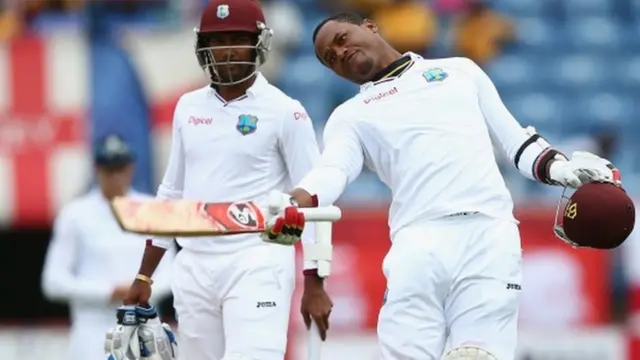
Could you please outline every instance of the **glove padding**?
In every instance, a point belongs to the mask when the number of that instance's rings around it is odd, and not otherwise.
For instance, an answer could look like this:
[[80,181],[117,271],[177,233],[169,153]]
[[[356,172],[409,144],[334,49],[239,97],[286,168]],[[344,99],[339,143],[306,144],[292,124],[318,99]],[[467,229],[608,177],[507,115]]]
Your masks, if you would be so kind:
[[140,358],[140,348],[138,336],[138,330],[139,324],[138,317],[136,313],[135,306],[128,305],[126,306],[120,306],[117,310],[117,326],[108,330],[106,334],[104,348],[107,360],[136,360]]
[[155,307],[146,308],[138,306],[137,308],[140,325],[138,329],[138,333],[140,350],[140,360],[175,360],[178,355],[178,351],[176,338],[171,328],[168,324],[161,322],[159,318]]
[[298,208],[294,206],[287,206],[282,213],[268,221],[268,228],[261,235],[262,240],[269,243],[273,243],[290,246],[294,245],[300,240],[305,224],[304,214],[300,212]]
[[567,161],[555,161],[550,167],[549,172],[549,176],[551,180],[560,185],[573,188],[577,188],[587,183],[594,182],[609,182],[621,185],[619,171],[613,166],[611,162],[594,154],[587,152],[577,151],[572,154],[571,160]]
[[175,360],[177,356],[177,343],[171,327],[165,323],[161,323],[155,307],[147,307],[129,305],[118,307],[118,326],[107,331],[105,343],[106,360]]

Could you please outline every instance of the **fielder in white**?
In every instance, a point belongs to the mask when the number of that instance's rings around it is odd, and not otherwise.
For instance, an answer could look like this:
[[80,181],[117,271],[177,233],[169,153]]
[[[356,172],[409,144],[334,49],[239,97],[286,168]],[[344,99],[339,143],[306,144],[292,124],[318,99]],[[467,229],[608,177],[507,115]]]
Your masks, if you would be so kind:
[[[144,238],[121,230],[109,208],[108,199],[125,195],[135,198],[149,198],[149,196],[132,190],[131,184],[134,167],[134,158],[127,144],[119,136],[109,135],[97,145],[95,156],[97,188],[67,204],[57,216],[42,275],[42,288],[46,297],[53,301],[67,303],[70,309],[71,323],[69,350],[69,360],[104,359],[104,332],[114,325],[116,308],[121,304],[130,287],[137,270],[137,262],[144,252]],[[158,270],[154,287],[154,298],[150,300],[153,304],[170,294],[170,267],[176,248],[168,246],[169,251]]]
[[[287,190],[303,178],[320,155],[312,124],[303,106],[270,84],[257,69],[266,59],[270,49],[272,31],[266,26],[263,11],[256,2],[249,0],[212,0],[205,7],[197,33],[196,56],[211,85],[183,95],[176,106],[173,122],[172,146],[166,171],[156,197],[162,199],[183,199],[213,202],[248,200],[265,203],[270,192]],[[294,285],[294,247],[267,243],[257,234],[176,239],[182,248],[175,259],[172,288],[177,319],[181,360],[283,360],[286,349],[290,306]],[[156,266],[173,239],[153,238],[144,255],[138,275],[125,304],[145,304],[150,293],[149,283]],[[304,220],[294,211],[294,216],[278,226],[266,240],[299,239]],[[238,206],[232,216],[241,224],[256,220],[248,207]]]
[[[336,201],[347,185],[357,178],[364,164],[391,189],[393,197],[389,212],[391,247],[382,264],[389,288],[379,316],[378,330],[381,358],[386,360],[485,359],[514,360],[517,340],[518,299],[521,286],[521,248],[517,222],[513,214],[513,203],[494,158],[493,144],[502,149],[525,177],[547,184],[575,187],[592,180],[614,181],[609,162],[589,153],[578,152],[569,160],[551,146],[531,128],[523,128],[504,106],[491,80],[474,62],[466,58],[426,59],[412,53],[400,54],[381,37],[375,24],[356,15],[340,14],[320,23],[314,36],[316,54],[323,64],[345,79],[361,85],[360,92],[333,112],[324,131],[324,149],[320,161],[291,194],[301,207],[324,206]],[[331,305],[320,278],[308,269],[302,305],[304,316],[313,318],[324,333]]]

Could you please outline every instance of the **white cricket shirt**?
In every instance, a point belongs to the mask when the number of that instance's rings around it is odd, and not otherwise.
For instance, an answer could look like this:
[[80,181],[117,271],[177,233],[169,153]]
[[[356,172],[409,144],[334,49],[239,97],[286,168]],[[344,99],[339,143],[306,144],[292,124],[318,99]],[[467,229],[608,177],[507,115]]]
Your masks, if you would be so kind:
[[[302,105],[270,84],[260,73],[244,97],[226,103],[210,86],[183,95],[177,104],[174,116],[172,146],[166,171],[156,197],[162,199],[184,199],[211,202],[226,202],[250,200],[264,204],[270,191],[277,190],[287,192],[309,172],[320,155],[311,120]],[[177,238],[178,243],[186,249],[203,252],[226,254],[251,246],[263,243],[257,234],[191,238]],[[153,238],[154,246],[166,247],[170,240],[166,238]]]
[[492,217],[513,220],[513,203],[495,160],[492,142],[492,137],[512,161],[521,145],[530,137],[504,106],[492,82],[476,64],[465,58],[452,58],[427,60],[409,52],[414,62],[399,76],[362,86],[360,93],[337,108],[331,116],[324,131],[324,150],[319,164],[298,186],[312,194],[316,194],[321,205],[333,203],[343,191],[360,173],[363,165],[374,171],[392,192],[392,201],[389,212],[389,223],[392,235],[406,226],[462,212],[477,211]]
[[[42,287],[44,295],[51,300],[69,303],[71,316],[74,321],[103,321],[115,325],[115,308],[123,302],[111,302],[111,296],[115,287],[131,284],[139,268],[146,244],[145,237],[125,232],[121,229],[111,211],[107,200],[97,188],[74,200],[65,206],[55,219],[52,238],[48,248],[42,275]],[[169,295],[171,290],[171,265],[176,249],[173,245],[163,258],[155,273],[152,293],[154,301]],[[131,191],[128,196],[142,200],[151,196]]]

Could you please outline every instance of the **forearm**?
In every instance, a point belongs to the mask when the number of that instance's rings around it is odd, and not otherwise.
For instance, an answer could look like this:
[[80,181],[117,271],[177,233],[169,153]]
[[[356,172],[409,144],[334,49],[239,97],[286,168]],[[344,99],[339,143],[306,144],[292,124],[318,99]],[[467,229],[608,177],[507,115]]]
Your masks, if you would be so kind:
[[160,263],[166,251],[166,248],[152,245],[148,243],[145,249],[141,263],[138,273],[139,274],[149,277],[153,277],[152,276]]
[[108,304],[111,300],[112,289],[108,284],[102,283],[97,283],[93,281],[79,280],[73,277],[60,274],[56,275],[44,274],[42,287],[44,295],[52,301],[61,302],[65,302],[72,301],[78,303],[84,303],[102,305]]
[[516,167],[524,176],[537,181],[548,184],[552,184],[553,182],[550,175],[552,166],[554,162],[567,160],[566,156],[554,148],[543,138],[534,131],[532,127],[525,130],[526,135],[526,139],[511,156],[512,161]]

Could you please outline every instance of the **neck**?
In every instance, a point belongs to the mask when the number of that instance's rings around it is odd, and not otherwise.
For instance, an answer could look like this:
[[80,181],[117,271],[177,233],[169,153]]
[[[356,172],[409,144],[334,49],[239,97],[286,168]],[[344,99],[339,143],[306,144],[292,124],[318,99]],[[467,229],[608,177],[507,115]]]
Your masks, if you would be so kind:
[[386,45],[384,50],[381,54],[378,66],[375,72],[374,71],[374,76],[388,67],[393,63],[398,60],[403,56],[400,52],[395,49],[388,44],[384,44]]
[[219,96],[223,98],[226,101],[231,101],[242,96],[246,94],[247,90],[253,85],[257,77],[257,73],[245,81],[241,83],[227,86],[215,86]]
[[116,197],[120,196],[124,196],[126,195],[126,191],[122,190],[108,189],[101,189],[102,194],[107,200],[111,200]]
[[403,55],[395,49],[389,46],[381,58],[381,65],[378,71],[380,71],[385,68],[389,66],[394,62],[400,59]]

